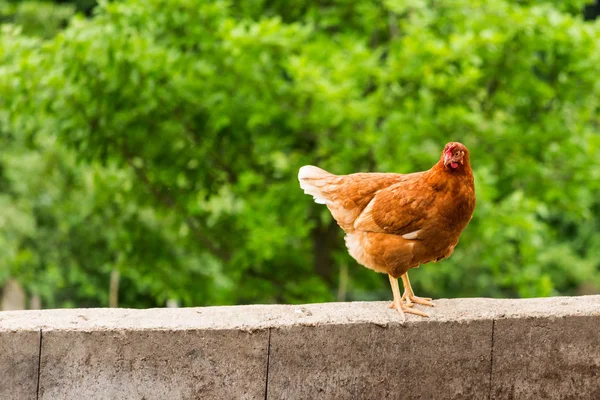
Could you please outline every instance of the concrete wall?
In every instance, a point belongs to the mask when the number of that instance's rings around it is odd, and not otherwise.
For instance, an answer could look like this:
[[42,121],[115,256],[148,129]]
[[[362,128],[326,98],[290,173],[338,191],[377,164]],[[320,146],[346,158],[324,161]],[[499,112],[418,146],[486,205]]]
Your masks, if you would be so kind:
[[251,306],[140,310],[122,309],[89,309],[0,312],[0,399],[371,399],[600,399],[600,296],[517,300],[466,299],[436,301],[428,319],[407,315],[407,323],[400,324],[398,315],[383,302],[314,304],[302,306]]

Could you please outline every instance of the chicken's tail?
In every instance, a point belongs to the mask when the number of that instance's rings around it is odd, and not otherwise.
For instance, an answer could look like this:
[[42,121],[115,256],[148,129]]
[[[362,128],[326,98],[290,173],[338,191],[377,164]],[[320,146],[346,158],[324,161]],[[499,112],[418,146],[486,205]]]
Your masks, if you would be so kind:
[[313,196],[316,203],[321,204],[328,204],[330,200],[323,190],[325,188],[331,184],[331,179],[336,176],[318,167],[308,165],[300,168],[298,178],[301,187],[305,193]]

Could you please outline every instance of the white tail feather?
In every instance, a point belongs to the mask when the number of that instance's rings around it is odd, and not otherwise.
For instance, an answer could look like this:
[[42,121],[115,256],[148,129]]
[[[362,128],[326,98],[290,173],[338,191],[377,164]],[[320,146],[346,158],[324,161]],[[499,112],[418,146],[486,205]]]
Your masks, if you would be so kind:
[[315,202],[319,204],[328,204],[328,201],[325,197],[320,188],[326,185],[325,179],[331,177],[330,173],[318,167],[308,165],[300,168],[298,178],[301,187],[306,194],[313,196]]

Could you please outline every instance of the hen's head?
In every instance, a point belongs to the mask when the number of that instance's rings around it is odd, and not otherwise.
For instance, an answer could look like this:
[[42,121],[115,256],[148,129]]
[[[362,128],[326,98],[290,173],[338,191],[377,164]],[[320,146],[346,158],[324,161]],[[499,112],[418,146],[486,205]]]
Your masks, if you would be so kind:
[[457,171],[469,165],[469,152],[466,146],[461,143],[457,142],[451,142],[446,145],[441,156],[441,160],[443,161],[444,167],[450,170]]

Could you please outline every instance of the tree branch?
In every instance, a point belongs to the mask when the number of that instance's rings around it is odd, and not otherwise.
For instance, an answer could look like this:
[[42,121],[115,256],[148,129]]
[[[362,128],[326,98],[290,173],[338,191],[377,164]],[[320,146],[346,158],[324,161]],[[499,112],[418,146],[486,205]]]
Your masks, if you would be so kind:
[[177,204],[174,198],[160,190],[152,183],[147,174],[145,169],[136,165],[133,161],[134,156],[123,146],[121,146],[122,155],[133,170],[138,178],[152,195],[162,204],[168,208],[173,210],[183,216],[185,222],[197,239],[212,253],[224,261],[229,261],[231,255],[221,248],[204,233],[204,228],[195,217],[189,216],[183,208]]

